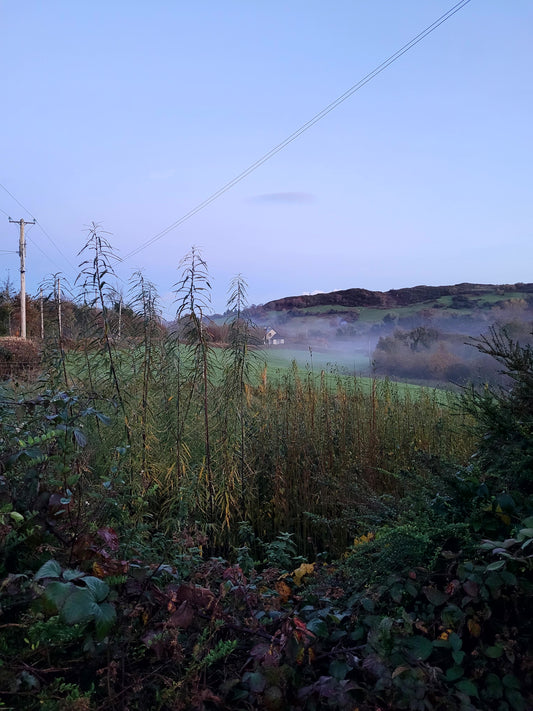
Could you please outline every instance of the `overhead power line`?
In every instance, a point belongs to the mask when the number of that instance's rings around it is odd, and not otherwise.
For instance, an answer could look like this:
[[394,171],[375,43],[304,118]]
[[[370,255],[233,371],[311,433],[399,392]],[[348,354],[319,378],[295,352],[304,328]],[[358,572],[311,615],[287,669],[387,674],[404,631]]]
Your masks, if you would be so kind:
[[[0,183],[0,187],[24,210],[26,211],[45,235],[57,251],[75,272],[76,268],[59,247],[54,240],[35,217],[30,210],[19,201],[4,185]],[[44,255],[57,267],[59,266],[46,254]],[[9,217],[8,213],[3,210],[1,210],[5,215]],[[44,254],[43,250],[40,251]],[[35,247],[36,245],[34,241]]]
[[36,219],[35,218],[29,210],[3,185],[1,183],[0,186],[16,203],[31,216],[34,221]]
[[308,121],[291,134],[283,141],[271,149],[242,172],[177,220],[130,252],[122,259],[124,261],[134,256],[154,243],[204,209],[278,153],[326,116],[391,65],[469,3],[472,0],[461,0],[435,21],[361,79],[340,96],[315,115]]

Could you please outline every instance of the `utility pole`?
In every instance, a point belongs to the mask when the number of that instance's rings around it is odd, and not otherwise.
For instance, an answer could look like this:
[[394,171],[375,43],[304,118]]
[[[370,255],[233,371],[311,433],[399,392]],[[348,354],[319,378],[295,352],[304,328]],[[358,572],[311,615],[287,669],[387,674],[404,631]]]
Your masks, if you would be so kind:
[[61,297],[61,289],[60,278],[58,275],[57,282],[57,292],[56,290],[57,303],[58,321],[59,339],[63,338],[62,337],[62,320]]
[[9,217],[9,222],[12,223],[19,224],[20,228],[19,245],[20,267],[20,279],[21,283],[20,296],[20,336],[24,339],[26,339],[26,293],[25,264],[26,248],[24,234],[24,228],[25,224],[35,224],[35,220],[28,222],[21,218],[19,221],[13,220]]
[[43,296],[42,287],[40,290],[40,308],[41,330],[41,340],[44,340],[44,313]]

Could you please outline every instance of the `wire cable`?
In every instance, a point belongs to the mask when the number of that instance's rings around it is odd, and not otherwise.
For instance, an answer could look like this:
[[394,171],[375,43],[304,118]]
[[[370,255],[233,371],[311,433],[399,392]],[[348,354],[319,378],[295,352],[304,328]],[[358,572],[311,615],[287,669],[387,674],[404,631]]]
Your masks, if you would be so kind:
[[0,183],[0,187],[16,202],[19,206],[29,214],[31,218],[35,220],[35,218],[31,212],[9,191],[5,186]]
[[127,254],[123,259],[123,262],[150,246],[212,203],[278,153],[326,116],[401,57],[469,3],[472,0],[461,0],[435,21],[361,79],[340,96],[306,122],[284,140],[262,156],[242,172],[180,218]]
[[[20,202],[4,185],[0,183],[0,187],[23,209],[26,211],[35,222],[61,256],[69,265],[75,272],[76,268],[68,258],[62,251],[53,239],[44,228],[37,218],[33,215],[31,211]],[[53,262],[48,255],[45,255],[55,266],[59,266]],[[1,211],[9,217],[9,215],[2,210]],[[35,242],[32,243],[37,246]]]

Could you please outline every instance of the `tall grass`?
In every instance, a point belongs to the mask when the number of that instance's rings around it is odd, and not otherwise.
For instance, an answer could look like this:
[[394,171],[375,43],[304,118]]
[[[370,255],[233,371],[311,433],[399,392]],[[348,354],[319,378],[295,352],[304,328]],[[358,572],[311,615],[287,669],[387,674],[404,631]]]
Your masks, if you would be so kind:
[[[69,379],[56,370],[63,387],[74,381],[77,391],[89,393],[111,424],[103,426],[101,418],[88,425],[87,481],[103,492],[116,516],[126,516],[133,531],[171,536],[191,523],[206,530],[211,552],[238,545],[239,524],[246,520],[259,538],[273,540],[281,530],[291,532],[302,549],[340,551],[372,521],[399,515],[403,498],[429,478],[434,477],[445,462],[464,463],[473,451],[473,440],[454,395],[428,389],[411,392],[403,386],[386,381],[351,378],[299,369],[296,364],[274,378],[262,367],[252,325],[243,316],[246,303],[246,284],[240,276],[233,281],[229,295],[229,341],[226,349],[213,348],[203,322],[210,289],[206,263],[195,250],[181,263],[182,274],[176,288],[178,329],[170,335],[161,327],[157,295],[153,286],[139,273],[133,280],[128,308],[135,314],[130,330],[117,341],[109,319],[105,278],[112,268],[109,248],[94,227],[87,243],[94,257],[83,264],[83,291],[92,290],[92,335],[79,344],[82,354],[68,357]],[[48,383],[54,382],[54,361],[50,361]]]

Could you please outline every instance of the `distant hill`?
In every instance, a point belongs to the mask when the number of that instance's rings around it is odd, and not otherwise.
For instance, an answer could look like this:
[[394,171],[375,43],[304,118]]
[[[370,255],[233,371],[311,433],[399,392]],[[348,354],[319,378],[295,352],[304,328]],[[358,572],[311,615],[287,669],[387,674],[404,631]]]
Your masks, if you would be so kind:
[[354,288],[326,293],[321,293],[310,295],[291,296],[271,301],[260,307],[265,311],[286,311],[294,309],[304,309],[312,307],[331,306],[354,308],[370,307],[388,309],[415,305],[435,301],[446,296],[479,297],[485,295],[500,295],[502,299],[516,293],[525,294],[533,294],[533,283],[504,284],[502,285],[486,284],[462,283],[448,286],[427,286],[423,285],[407,288],[389,290],[385,292]]

